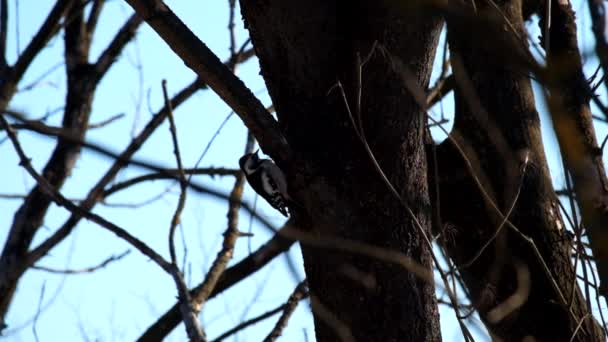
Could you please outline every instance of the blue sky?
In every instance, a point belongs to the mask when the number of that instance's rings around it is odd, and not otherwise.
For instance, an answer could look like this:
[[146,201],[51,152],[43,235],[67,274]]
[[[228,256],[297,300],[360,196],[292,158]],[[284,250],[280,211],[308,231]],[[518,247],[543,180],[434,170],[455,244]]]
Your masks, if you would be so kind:
[[[94,265],[111,255],[131,249],[131,253],[122,260],[92,274],[65,276],[32,270],[23,277],[8,317],[8,341],[35,341],[31,321],[37,310],[41,291],[44,287],[43,309],[35,326],[41,341],[77,341],[86,339],[105,341],[129,341],[135,338],[174,302],[176,293],[172,279],[158,267],[106,230],[83,220],[74,233],[39,263],[44,266],[75,269]],[[163,103],[160,80],[167,79],[169,93],[174,94],[196,77],[152,30],[143,24],[135,41],[129,46],[101,83],[94,101],[91,122],[98,122],[120,113],[126,114],[124,118],[106,127],[90,131],[86,138],[119,153]],[[299,279],[295,279],[287,270],[284,258],[279,258],[252,277],[209,302],[201,318],[208,337],[213,338],[241,321],[273,308],[285,301],[304,274],[297,245],[288,253],[298,266]],[[98,205],[94,211],[125,228],[168,258],[166,235],[180,188],[174,182],[158,181],[136,187],[107,199],[111,205],[144,202],[169,190],[162,198],[146,206],[135,208]],[[187,280],[190,285],[198,284],[218,251],[222,233],[226,227],[227,204],[190,192],[182,218],[183,236],[177,235],[179,260],[183,257],[183,240],[187,250]],[[199,92],[175,111],[180,146],[185,166],[194,166],[208,142],[230,111],[214,93],[209,90]],[[228,56],[228,2],[166,1],[177,15],[224,61]],[[32,118],[39,118],[63,105],[65,93],[65,71],[59,66],[34,89],[17,93],[10,105],[13,109],[25,112]],[[9,61],[13,62],[35,32],[54,2],[47,0],[24,0],[19,2],[18,40],[14,14],[16,1],[10,1]],[[199,166],[237,167],[237,160],[243,153],[246,131],[238,116],[232,115]],[[68,198],[81,199],[113,162],[86,150],[62,191]],[[102,51],[118,29],[133,12],[124,1],[112,0],[105,6],[92,47],[91,62]],[[3,172],[0,182],[0,192],[4,194],[26,194],[33,184],[32,180],[19,166],[11,144],[5,143],[0,146],[0,162]],[[176,167],[168,127],[166,122],[147,142],[136,158]],[[63,40],[56,37],[36,60],[28,71],[21,85],[26,86],[63,59]],[[314,333],[307,303],[301,303],[284,334],[284,341],[314,341]],[[54,140],[21,131],[19,137],[27,154],[38,169],[44,164],[54,145]],[[238,68],[238,74],[265,105],[271,105],[256,60],[252,59]],[[543,132],[554,182],[560,184],[563,176],[549,120],[543,115]],[[253,224],[254,238],[238,240],[233,263],[248,255],[250,246],[254,250],[271,236],[265,229]],[[33,245],[38,244],[51,234],[69,215],[64,209],[53,206]],[[4,241],[13,214],[21,201],[0,199],[0,241]],[[454,322],[454,313],[441,306],[442,331],[445,341],[460,340],[460,333]],[[239,334],[237,341],[258,341],[269,332],[276,320],[276,316]],[[231,177],[214,178],[199,176],[194,181],[228,192],[234,181]],[[257,201],[259,211],[279,227],[283,221],[283,217],[262,201]],[[248,37],[237,13],[237,46]],[[142,169],[130,168],[120,173],[118,179],[123,180],[142,173]],[[180,326],[169,336],[171,341],[185,340],[184,328]],[[248,230],[249,216],[242,212],[240,230]],[[50,117],[48,124],[59,125],[62,117],[60,112]],[[248,188],[244,197],[250,204],[254,201],[254,193]],[[582,25],[589,26],[588,16],[579,14]],[[599,124],[598,137],[604,137],[605,127]],[[588,48],[592,38],[588,31],[585,40]],[[592,70],[598,62],[590,61],[588,69]],[[450,115],[451,105],[447,104],[444,109]]]

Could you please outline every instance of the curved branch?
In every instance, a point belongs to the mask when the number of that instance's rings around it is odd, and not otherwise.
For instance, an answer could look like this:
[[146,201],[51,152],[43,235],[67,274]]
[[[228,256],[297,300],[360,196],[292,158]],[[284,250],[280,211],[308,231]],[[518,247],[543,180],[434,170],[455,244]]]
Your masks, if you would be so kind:
[[239,78],[234,75],[203,42],[199,40],[177,16],[160,0],[126,0],[134,9],[159,35],[184,62],[220,96],[239,116],[255,136],[263,151],[279,163],[289,160],[289,147],[279,128],[277,123],[272,116]]

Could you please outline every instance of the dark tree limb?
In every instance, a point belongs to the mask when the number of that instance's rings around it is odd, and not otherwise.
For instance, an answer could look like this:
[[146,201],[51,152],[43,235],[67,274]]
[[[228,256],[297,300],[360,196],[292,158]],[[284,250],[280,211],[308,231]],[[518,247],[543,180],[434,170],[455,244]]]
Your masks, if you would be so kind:
[[18,84],[26,70],[37,55],[48,42],[58,31],[60,27],[59,22],[66,14],[73,0],[58,0],[39,29],[18,59],[12,67],[7,67],[1,70],[2,74],[0,78],[0,110],[6,109],[10,101],[16,90]]
[[95,81],[97,82],[105,75],[107,71],[115,61],[123,50],[125,45],[132,40],[137,30],[142,22],[142,18],[135,14],[133,14],[121,28],[107,47],[101,54],[93,67]]
[[89,34],[93,33],[97,25],[99,17],[102,11],[102,9],[105,3],[105,0],[94,0],[93,3],[90,13],[86,21],[86,30]]
[[2,74],[7,66],[6,51],[8,24],[8,0],[0,0],[0,74]]
[[204,43],[199,40],[177,16],[160,0],[126,0],[134,9],[159,35],[179,57],[227,103],[239,116],[254,135],[263,151],[279,163],[289,160],[289,149],[287,143],[274,119],[261,103],[244,84],[244,83],[233,74]]

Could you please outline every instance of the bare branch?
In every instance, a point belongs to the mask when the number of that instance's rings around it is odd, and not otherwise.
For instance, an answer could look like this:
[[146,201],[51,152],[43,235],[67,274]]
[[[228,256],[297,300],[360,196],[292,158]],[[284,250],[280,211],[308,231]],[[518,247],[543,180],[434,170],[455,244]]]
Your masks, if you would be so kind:
[[112,123],[125,117],[125,113],[121,113],[112,116],[109,118],[97,123],[92,123],[87,126],[88,129],[95,129],[102,128]]
[[81,137],[70,132],[64,128],[49,126],[37,121],[24,119],[22,115],[13,111],[4,111],[7,115],[22,122],[24,124],[16,127],[28,129],[37,133],[49,136],[57,137],[69,143],[73,146],[84,147],[103,155],[109,157],[127,165],[133,165],[145,168],[161,174],[168,178],[172,178],[172,174],[167,174],[164,167],[147,162],[131,158],[132,159],[123,159],[123,156],[111,151],[106,148],[96,144],[84,141]]
[[[155,114],[138,136],[134,138],[124,151],[116,158],[116,162],[106,172],[89,192],[85,200],[81,205],[83,208],[90,209],[101,199],[104,189],[122,168],[126,166],[136,152],[140,149],[143,144],[162,123],[166,117],[167,113],[167,108],[165,107]],[[34,263],[65,238],[80,220],[80,216],[72,215],[54,234],[32,251],[30,252],[29,263]],[[196,79],[172,98],[172,107],[175,108],[184,102],[202,86]]]
[[[155,114],[140,133],[136,136],[122,153],[116,159],[116,161],[104,175],[90,191],[82,205],[85,208],[90,209],[101,199],[105,187],[113,180],[116,175],[127,163],[140,148],[143,144],[163,122],[167,114],[167,108],[163,107],[160,111]],[[29,264],[34,263],[65,238],[80,220],[79,216],[72,215],[54,234],[32,251],[30,253]],[[184,102],[199,89],[206,89],[207,85],[199,79],[196,79],[172,98],[172,105],[175,109]],[[261,218],[259,218],[261,222],[270,227],[269,223]],[[239,61],[242,63],[245,59]],[[215,195],[220,194],[216,192]]]
[[171,271],[171,265],[152,249],[122,228],[96,214],[90,212],[86,209],[71,202],[61,194],[43,177],[35,171],[31,164],[30,160],[25,154],[14,132],[5,119],[4,116],[0,115],[0,123],[5,129],[20,159],[20,164],[36,181],[43,190],[57,205],[65,208],[73,214],[82,217],[84,217],[94,222],[112,232],[132,245],[155,262],[169,274]]
[[[293,245],[294,240],[284,237],[282,233],[287,227],[283,227],[266,243],[247,257],[225,271],[221,276],[208,298],[212,298],[228,289],[242,280],[248,277],[259,270],[270,262],[277,256],[288,250]],[[178,304],[174,304],[173,307],[164,314],[153,324],[147,329],[145,333],[138,338],[138,341],[156,341],[163,340],[181,321]],[[200,284],[191,291],[192,297],[201,290],[203,284]]]
[[180,186],[180,195],[178,200],[178,204],[171,221],[169,235],[169,248],[172,262],[176,267],[177,263],[177,259],[175,249],[174,236],[175,230],[179,222],[181,213],[183,210],[185,205],[187,189],[187,182],[184,171],[177,136],[177,132],[173,116],[173,110],[171,106],[171,102],[169,99],[166,84],[166,80],[162,80],[162,87],[165,105],[168,110],[168,118],[171,136],[174,149],[174,153],[178,169],[178,173]]
[[426,101],[427,108],[430,108],[443,99],[445,95],[446,95],[454,89],[455,83],[454,75],[452,74],[447,77],[439,80],[438,80],[436,84],[433,88],[429,90]]
[[94,0],[93,3],[89,16],[86,22],[86,30],[90,36],[93,33],[95,29],[101,12],[104,4],[105,4],[105,0]]
[[202,330],[195,312],[192,305],[192,300],[186,284],[181,273],[174,261],[172,265],[172,270],[170,273],[173,277],[178,290],[179,305],[183,320],[184,320],[186,331],[190,341],[199,342],[206,341],[204,333]]
[[[13,68],[14,72],[11,81],[16,84],[21,78],[25,71],[36,56],[48,42],[58,31],[60,27],[59,22],[65,15],[70,6],[73,2],[73,0],[58,0],[52,9],[42,25],[18,59]],[[0,109],[4,109],[2,105],[0,104]]]
[[42,303],[44,298],[46,284],[47,283],[43,282],[40,292],[40,296],[39,297],[37,310],[33,320],[32,329],[36,342],[39,342],[39,338],[37,330],[37,325],[38,319],[40,315],[42,307]]
[[284,310],[287,304],[283,304],[273,309],[263,313],[251,319],[245,321],[225,332],[216,338],[211,341],[213,342],[219,342],[223,341],[227,338],[236,333],[248,327],[273,316]]
[[[120,182],[116,183],[103,192],[102,198],[106,198],[117,192],[125,189],[129,187],[143,182],[164,179],[172,179],[179,180],[178,169],[165,169],[161,172],[148,174],[136,177]],[[237,169],[217,168],[209,168],[184,169],[184,174],[195,175],[207,175],[212,177],[219,176],[235,176],[241,171]]]
[[133,38],[142,21],[141,17],[134,13],[121,28],[107,48],[102,52],[94,66],[94,76],[97,82],[105,75],[107,71],[115,61],[123,50],[125,45]]
[[275,326],[269,334],[264,340],[264,342],[274,342],[281,336],[282,332],[287,325],[289,319],[292,314],[297,306],[300,300],[306,296],[308,291],[307,287],[307,281],[305,280],[299,284],[286,302],[285,307],[281,316],[277,322]]
[[19,157],[21,164],[51,198],[58,205],[64,207],[72,213],[86,218],[94,222],[107,229],[128,242],[136,248],[143,254],[149,257],[174,278],[179,293],[180,303],[180,309],[187,328],[188,334],[192,341],[205,341],[195,314],[192,308],[191,302],[187,288],[175,264],[171,264],[140,240],[130,234],[125,230],[99,216],[88,211],[88,210],[76,205],[64,197],[43,177],[36,172],[31,165],[30,161],[26,156],[20,145],[14,132],[2,115],[0,117],[0,122],[7,132]]
[[239,78],[235,76],[187,27],[161,0],[126,0],[135,10],[185,62],[202,79],[238,114],[257,139],[263,151],[279,163],[289,160],[289,150],[287,141],[283,136],[276,121]]
[[235,56],[237,52],[236,49],[235,26],[234,20],[235,8],[236,0],[228,0],[229,6],[229,21],[228,26],[229,34],[230,50],[231,56]]
[[8,0],[0,0],[0,74],[4,69],[7,66],[6,53],[7,34],[8,28]]
[[51,273],[67,275],[92,273],[100,269],[104,268],[111,263],[115,262],[120,260],[129,254],[131,250],[127,250],[120,254],[116,255],[112,255],[101,262],[97,265],[80,269],[57,269],[38,265],[34,265],[30,268]]

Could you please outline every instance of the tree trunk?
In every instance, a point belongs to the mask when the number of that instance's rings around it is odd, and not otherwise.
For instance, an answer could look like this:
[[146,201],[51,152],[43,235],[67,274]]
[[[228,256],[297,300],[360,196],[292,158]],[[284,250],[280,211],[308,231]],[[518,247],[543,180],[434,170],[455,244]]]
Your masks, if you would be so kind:
[[[282,164],[290,179],[290,192],[305,208],[306,214],[295,213],[296,226],[320,238],[335,236],[402,252],[431,271],[430,249],[417,225],[430,234],[430,214],[423,141],[425,117],[403,84],[401,76],[392,67],[393,58],[410,68],[413,81],[425,89],[428,83],[441,23],[438,18],[419,8],[406,8],[391,1],[266,1],[241,1],[241,5],[283,133],[299,158],[305,162],[306,169]],[[304,243],[303,248],[306,273],[311,291],[317,341],[354,340],[360,341],[440,341],[438,313],[433,284],[398,266],[356,253],[339,252],[334,249],[320,249]],[[368,142],[381,168],[415,216],[410,215],[396,196],[392,195],[357,135],[358,112]],[[360,113],[357,99],[358,71],[357,53],[364,61],[371,52],[371,57],[362,69]],[[337,81],[343,84],[351,118]]]

